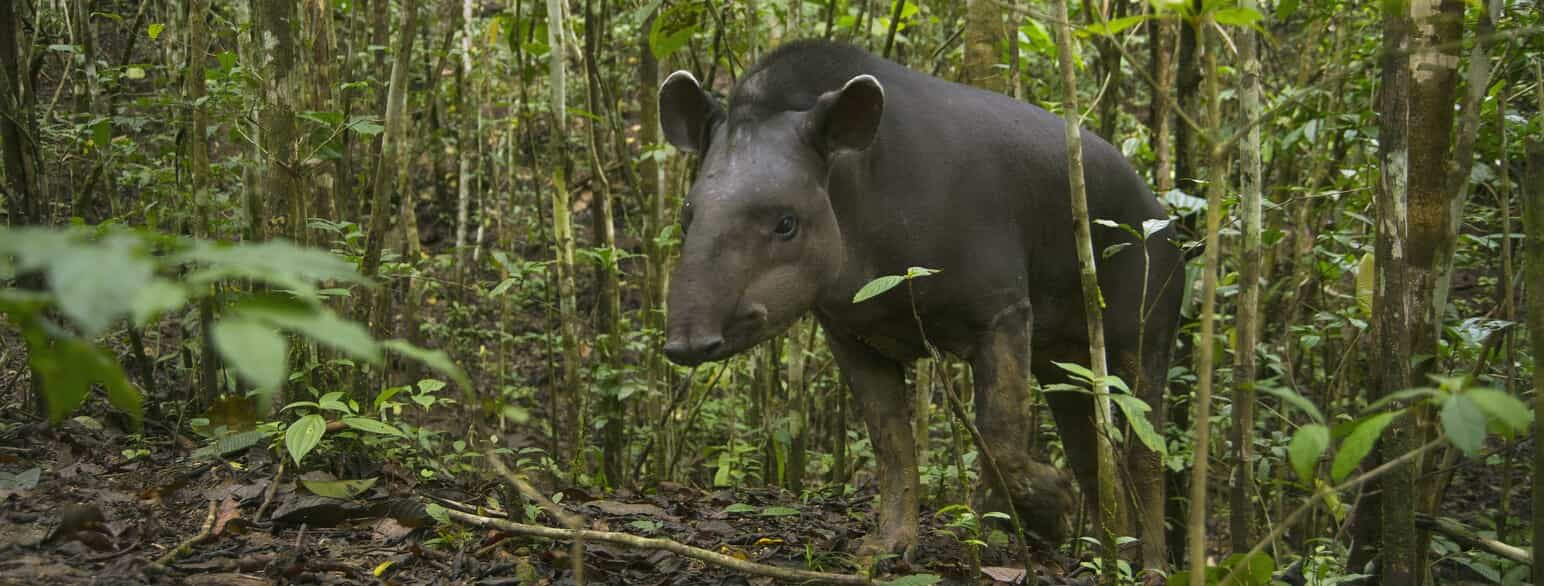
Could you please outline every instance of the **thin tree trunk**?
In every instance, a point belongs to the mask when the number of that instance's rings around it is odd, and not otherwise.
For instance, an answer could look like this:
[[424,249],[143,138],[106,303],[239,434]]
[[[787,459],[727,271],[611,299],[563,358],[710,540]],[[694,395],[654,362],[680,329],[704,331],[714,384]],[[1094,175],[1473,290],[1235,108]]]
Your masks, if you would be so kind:
[[[1402,6],[1395,4],[1384,13],[1384,63],[1379,142],[1382,182],[1376,193],[1377,226],[1372,331],[1372,354],[1368,400],[1375,400],[1408,387],[1409,381],[1410,331],[1410,293],[1407,288],[1407,204],[1410,193],[1410,142],[1412,125],[1410,100],[1412,60],[1408,52],[1412,23]],[[1414,521],[1413,466],[1405,463],[1378,480],[1378,511],[1380,576],[1385,584],[1417,584],[1422,573],[1417,565],[1416,532]],[[1377,461],[1388,462],[1411,450],[1413,430],[1408,417],[1399,417],[1386,429],[1377,449]]]
[[[392,211],[390,202],[397,170],[406,166],[404,144],[408,128],[408,121],[405,110],[409,67],[412,63],[412,52],[418,24],[417,11],[417,0],[402,0],[400,21],[384,115],[385,130],[382,135],[381,155],[376,162],[371,183],[373,191],[366,245],[361,271],[366,278],[374,278],[379,270],[382,250]],[[370,315],[371,302],[360,303],[363,323],[370,324],[373,316],[379,320],[384,317]],[[403,193],[404,205],[410,205],[411,197]]]
[[[1528,138],[1526,173],[1524,184],[1524,227],[1526,234],[1524,245],[1525,277],[1528,329],[1534,356],[1544,356],[1544,293],[1544,254],[1544,136],[1534,134]],[[1532,490],[1532,543],[1544,545],[1544,483],[1534,482]],[[1533,376],[1534,414],[1544,413],[1544,369],[1535,368]],[[1534,59],[1535,88],[1544,88],[1544,61]],[[1536,443],[1533,450],[1533,467],[1535,471],[1544,470],[1544,451]],[[1532,577],[1534,584],[1544,584],[1544,563],[1534,563]],[[1544,92],[1535,89],[1538,105],[1535,116],[1544,122]],[[1544,424],[1535,416],[1534,438],[1543,437]]]
[[[653,155],[657,149],[663,148],[658,108],[659,66],[650,47],[648,31],[657,15],[657,10],[647,16],[638,33],[635,48],[638,54],[636,95],[639,106],[638,141],[645,154],[638,164],[640,180],[638,188],[643,219],[644,280],[640,322],[646,330],[652,332],[645,357],[645,391],[648,397],[665,397],[669,391],[661,355],[665,290],[667,267],[666,249],[659,240],[664,227],[665,191],[665,166]],[[660,441],[651,480],[660,480],[658,473],[664,470],[666,442]],[[661,413],[651,413],[650,420],[657,420]]]
[[[1085,181],[1081,136],[1080,113],[1074,54],[1078,49],[1069,20],[1068,0],[1059,0],[1057,4],[1057,44],[1063,91],[1063,109],[1065,121],[1065,148],[1069,172],[1071,205],[1079,264],[1086,325],[1089,338],[1096,424],[1101,429],[1113,429],[1106,379],[1108,373],[1100,292],[1097,278]],[[1097,433],[1098,482],[1097,509],[1100,513],[1098,536],[1102,546],[1103,570],[1100,577],[1101,584],[1116,585],[1119,578],[1117,537],[1120,530],[1115,452],[1108,433]]]
[[13,203],[8,218],[11,225],[42,223],[44,212],[38,187],[35,163],[35,146],[30,128],[32,96],[28,90],[27,73],[17,52],[21,33],[14,2],[0,0],[0,145],[3,149],[7,199]]
[[1151,90],[1150,115],[1150,142],[1154,157],[1153,175],[1156,192],[1161,195],[1174,188],[1173,152],[1171,147],[1172,97],[1175,74],[1173,63],[1174,40],[1177,24],[1176,20],[1171,18],[1152,19],[1148,24],[1151,52],[1151,75],[1156,84]]
[[1216,26],[1212,13],[1206,12],[1199,23],[1195,47],[1197,55],[1205,64],[1207,126],[1211,137],[1205,150],[1210,166],[1210,175],[1208,179],[1200,335],[1197,340],[1198,347],[1197,360],[1198,381],[1193,402],[1194,451],[1190,489],[1187,547],[1189,559],[1190,585],[1197,586],[1205,585],[1207,499],[1210,438],[1210,414],[1213,386],[1213,359],[1215,347],[1217,281],[1221,255],[1219,234],[1222,199],[1227,183],[1226,154],[1216,147],[1222,129],[1221,108],[1221,83],[1215,47],[1211,46],[1208,32]]
[[[208,12],[208,0],[189,0],[187,20],[187,68],[183,93],[188,113],[186,139],[190,188],[197,213],[193,233],[196,238],[210,238],[214,236],[212,225],[210,195],[207,190],[209,161],[208,144],[206,139],[207,115],[202,101],[205,94],[205,65],[208,43],[205,20]],[[202,327],[200,364],[198,392],[192,396],[195,406],[207,405],[219,395],[218,359],[209,330],[214,315],[215,295],[206,295],[199,300],[199,319]]]
[[[589,118],[589,163],[592,168],[595,204],[592,210],[595,245],[603,251],[604,260],[598,267],[599,285],[598,324],[604,338],[599,342],[603,360],[614,373],[622,373],[621,354],[623,347],[620,295],[620,270],[617,257],[612,185],[601,157],[602,145],[606,144],[604,120],[609,119],[609,106],[602,102],[598,61],[599,33],[604,27],[599,14],[594,9],[594,0],[585,0],[585,45],[586,102],[591,113],[599,118]],[[612,486],[619,486],[627,481],[623,474],[626,451],[624,436],[626,423],[624,406],[615,392],[608,392],[603,399],[602,410],[606,417],[603,435],[602,460],[608,483]]]
[[560,450],[558,461],[570,463],[574,472],[580,471],[580,459],[586,439],[585,394],[578,381],[579,354],[578,349],[578,318],[575,295],[574,239],[571,222],[567,175],[569,164],[567,152],[566,60],[564,0],[546,0],[548,23],[550,105],[553,137],[549,141],[552,190],[550,201],[552,217],[554,252],[562,353],[561,375],[553,394],[560,399],[557,405],[560,413],[553,414],[555,423],[562,427],[558,430]]
[[473,19],[474,0],[463,0],[461,13],[462,27],[460,38],[460,65],[458,79],[458,90],[459,103],[457,107],[459,118],[457,122],[458,184],[455,231],[455,253],[458,281],[464,285],[468,271],[466,250],[474,161],[477,150],[474,145],[473,110],[475,106],[472,96],[473,76],[472,39],[475,33]]
[[[1234,553],[1247,551],[1254,545],[1256,504],[1252,501],[1256,490],[1254,472],[1254,450],[1256,351],[1260,329],[1259,301],[1260,296],[1262,200],[1262,162],[1260,146],[1260,125],[1252,125],[1241,146],[1242,176],[1241,204],[1243,219],[1243,236],[1240,264],[1240,289],[1237,312],[1233,408],[1234,471],[1230,497],[1230,536]],[[1253,119],[1261,114],[1260,66],[1257,49],[1258,40],[1253,30],[1240,28],[1238,40],[1243,60],[1242,119]],[[1244,0],[1242,6],[1247,10],[1258,10],[1258,0]],[[1213,181],[1222,182],[1221,174],[1213,176]]]
[[275,204],[271,220],[280,223],[279,233],[297,241],[303,241],[303,227],[306,215],[298,174],[296,114],[300,100],[300,83],[302,74],[297,70],[296,3],[285,1],[260,1],[256,7],[261,45],[264,101],[260,116],[261,132],[260,143],[264,156],[263,197]]
[[966,0],[965,34],[965,51],[962,82],[993,91],[1003,92],[1005,77],[997,70],[999,41],[1004,38],[1000,0]]

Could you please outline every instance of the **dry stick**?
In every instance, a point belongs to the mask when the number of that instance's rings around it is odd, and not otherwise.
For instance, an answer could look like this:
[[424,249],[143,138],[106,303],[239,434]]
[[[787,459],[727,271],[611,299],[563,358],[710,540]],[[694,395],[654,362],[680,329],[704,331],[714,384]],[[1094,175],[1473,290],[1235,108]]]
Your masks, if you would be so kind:
[[263,516],[275,495],[286,466],[288,459],[281,453],[280,460],[277,466],[273,479],[264,494],[264,498],[253,518],[254,521],[261,521]]
[[186,554],[191,552],[193,547],[211,538],[213,529],[216,519],[218,507],[217,501],[210,499],[207,514],[200,532],[167,552],[156,560],[154,564],[163,566]]
[[[496,471],[528,498],[533,500],[572,532],[573,541],[571,550],[573,582],[580,586],[585,585],[584,570],[584,546],[585,532],[582,528],[583,520],[576,515],[569,514],[519,476],[510,471],[490,447],[485,453],[485,457]],[[456,514],[472,516],[492,521],[496,520],[447,509],[454,519]]]
[[562,529],[519,523],[447,509],[446,514],[453,520],[476,527],[494,529],[518,534],[558,540],[571,539],[577,541],[586,539],[646,549],[667,551],[696,560],[748,574],[794,581],[811,581],[823,583],[866,585],[873,583],[866,577],[848,574],[835,574],[760,564],[661,538],[646,538],[624,533],[579,529]]
[[[686,398],[690,393],[691,384],[699,367],[693,366],[678,391],[674,392],[668,407],[663,413],[654,428],[656,433],[650,436],[633,467],[632,478],[639,478],[644,464],[648,461],[648,456],[653,450],[655,441],[659,430],[663,429],[669,418],[679,406],[680,402]],[[723,372],[722,364],[709,384],[715,384],[719,375]]]
[[1494,539],[1482,536],[1460,523],[1451,519],[1434,517],[1426,514],[1416,513],[1416,524],[1418,528],[1443,534],[1463,546],[1483,550],[1519,563],[1531,565],[1535,561],[1532,552]]
[[1312,510],[1329,495],[1336,494],[1355,488],[1409,462],[1429,450],[1442,444],[1446,439],[1438,438],[1381,465],[1332,488],[1321,489],[1296,509],[1283,521],[1274,525],[1269,533],[1261,538],[1232,568],[1225,578],[1218,584],[1230,584],[1239,579],[1238,572],[1250,566],[1250,560],[1255,556],[1261,554],[1266,546],[1280,538],[1286,530],[1300,522],[1305,515]]

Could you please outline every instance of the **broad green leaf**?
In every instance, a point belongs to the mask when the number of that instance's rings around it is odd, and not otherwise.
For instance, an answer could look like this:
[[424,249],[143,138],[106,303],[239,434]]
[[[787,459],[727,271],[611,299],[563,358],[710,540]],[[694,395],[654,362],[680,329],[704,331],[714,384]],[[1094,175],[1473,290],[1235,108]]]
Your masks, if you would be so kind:
[[133,323],[140,325],[146,325],[154,318],[160,315],[183,307],[188,302],[188,295],[186,289],[177,283],[163,279],[153,279],[145,287],[141,288],[135,297],[131,308]]
[[1360,261],[1356,270],[1356,298],[1358,307],[1364,317],[1371,316],[1372,311],[1375,283],[1375,262],[1373,253],[1366,253]]
[[1329,445],[1330,433],[1327,427],[1319,423],[1312,423],[1299,428],[1292,438],[1288,448],[1288,454],[1290,462],[1300,479],[1306,482],[1311,481],[1314,476],[1314,469],[1317,462]]
[[1085,381],[1093,381],[1094,377],[1094,373],[1086,367],[1076,363],[1064,362],[1059,362],[1053,361],[1054,365],[1070,373],[1080,380]]
[[751,505],[743,503],[733,503],[725,508],[722,512],[727,514],[748,513],[752,513],[757,512],[757,508]]
[[329,308],[309,305],[295,300],[272,296],[249,299],[237,305],[233,311],[245,318],[259,320],[269,325],[303,335],[310,339],[361,360],[378,365],[381,359],[381,347],[365,328],[356,322],[340,317]]
[[1163,218],[1161,219],[1148,219],[1143,221],[1142,226],[1143,236],[1144,240],[1148,239],[1153,235],[1167,228],[1172,222],[1172,218]]
[[1341,443],[1332,462],[1331,474],[1332,480],[1336,483],[1343,481],[1350,473],[1356,469],[1371,450],[1385,428],[1398,415],[1396,411],[1373,416],[1359,422]]
[[147,28],[147,35],[153,40],[158,40],[165,27],[165,23],[151,23]]
[[1147,14],[1128,16],[1110,20],[1102,23],[1095,23],[1083,28],[1087,33],[1092,35],[1107,36],[1112,36],[1143,22],[1149,18]]
[[[1270,586],[1272,576],[1276,570],[1276,565],[1273,559],[1268,555],[1261,553],[1247,558],[1248,565],[1235,577],[1242,580],[1241,586]],[[1246,554],[1238,553],[1227,556],[1220,567],[1227,570],[1221,573],[1225,576],[1236,566],[1245,561]]]
[[852,301],[854,304],[862,302],[888,291],[904,281],[904,277],[897,275],[886,275],[874,279],[866,284],[855,293]]
[[1390,393],[1368,405],[1365,409],[1369,411],[1374,411],[1379,410],[1392,403],[1431,397],[1442,397],[1448,393],[1427,387],[1417,387],[1419,388],[1406,389]]
[[310,414],[299,419],[290,425],[285,434],[285,446],[295,463],[299,465],[304,457],[314,448],[318,445],[326,430],[326,420],[318,414]]
[[320,496],[338,499],[351,499],[369,490],[377,482],[378,478],[372,476],[371,478],[352,480],[307,480],[303,478],[299,481],[312,493]]
[[1122,250],[1133,245],[1131,242],[1118,242],[1104,248],[1101,253],[1101,258],[1105,259],[1109,259]]
[[782,506],[769,506],[762,509],[759,514],[761,516],[773,517],[782,516],[795,516],[801,514],[798,509]]
[[1232,7],[1218,10],[1214,14],[1214,18],[1218,24],[1258,28],[1258,23],[1263,19],[1263,15],[1254,9],[1241,7]]
[[1307,414],[1316,422],[1324,423],[1325,419],[1321,411],[1309,400],[1290,388],[1284,387],[1262,387],[1257,390],[1277,397]]
[[55,294],[60,311],[78,325],[86,338],[93,338],[99,335],[114,321],[130,314],[140,291],[152,278],[153,267],[147,259],[136,253],[137,239],[123,235],[108,237],[99,243],[73,244],[59,251],[47,267],[48,282]]
[[41,477],[41,467],[33,467],[18,473],[14,473],[0,471],[0,490],[26,491],[35,488]]
[[456,365],[444,351],[419,348],[404,340],[395,339],[382,342],[382,346],[398,354],[418,361],[451,378],[464,390],[468,390],[472,387],[470,379],[460,367]]
[[188,275],[187,281],[194,285],[208,283],[230,278],[249,278],[292,291],[303,297],[313,297],[318,282],[333,281],[361,283],[366,282],[356,271],[354,264],[326,251],[301,247],[284,240],[271,240],[260,243],[231,245],[197,241],[186,251],[173,257],[174,262],[196,263],[204,266]]
[[75,366],[85,351],[85,343],[75,339],[64,340],[50,346],[46,343],[35,343],[29,338],[30,362],[35,374],[41,377],[50,421],[57,424],[82,403],[89,392],[91,382],[85,370]]
[[447,511],[443,506],[436,503],[429,503],[425,505],[425,513],[431,518],[442,524],[449,524],[451,521]]
[[1451,442],[1468,456],[1476,455],[1483,445],[1486,432],[1486,414],[1465,394],[1458,394],[1450,397],[1444,404],[1440,414],[1443,430]]
[[649,34],[650,49],[656,58],[661,60],[683,47],[700,27],[703,11],[702,4],[694,2],[675,3],[661,12],[655,19]]
[[423,379],[418,382],[417,387],[421,392],[432,393],[437,392],[445,388],[446,384],[445,382],[435,379]]
[[352,116],[347,127],[352,131],[369,136],[373,136],[383,132],[384,128],[375,116]]
[[1487,388],[1472,388],[1462,394],[1487,414],[1506,425],[1512,432],[1522,432],[1527,430],[1535,418],[1535,413],[1527,404],[1513,396],[1499,390]]
[[287,342],[284,337],[268,325],[243,317],[233,317],[220,320],[212,326],[212,335],[215,346],[226,362],[253,385],[264,391],[272,391],[281,388],[287,377]]
[[1146,414],[1152,408],[1139,398],[1128,394],[1109,394],[1110,398],[1122,411],[1127,421],[1138,438],[1148,449],[1162,456],[1166,456],[1166,444],[1162,435],[1157,432]]
[[139,80],[146,77],[146,72],[142,67],[132,66],[126,69],[124,75],[127,79],[134,80]]
[[267,436],[263,431],[249,430],[219,437],[216,441],[193,452],[194,458],[209,458],[223,456],[238,451],[247,449],[261,442]]
[[397,428],[389,424],[373,419],[354,416],[342,417],[342,422],[349,427],[359,430],[384,435],[389,435],[406,438],[407,436]]

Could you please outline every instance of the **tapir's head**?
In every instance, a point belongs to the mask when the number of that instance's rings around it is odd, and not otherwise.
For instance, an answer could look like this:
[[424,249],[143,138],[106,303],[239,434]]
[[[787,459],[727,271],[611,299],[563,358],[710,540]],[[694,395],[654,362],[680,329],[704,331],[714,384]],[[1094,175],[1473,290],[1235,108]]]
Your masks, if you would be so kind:
[[785,330],[815,303],[836,279],[844,261],[845,249],[826,186],[833,158],[868,148],[877,134],[883,111],[884,93],[877,79],[862,74],[827,90],[800,92],[777,87],[753,74],[740,83],[727,114],[690,73],[678,71],[663,82],[659,97],[661,123],[667,140],[678,149],[701,155],[701,167],[679,215],[685,242],[670,284],[665,355],[674,362],[688,366],[729,357]]

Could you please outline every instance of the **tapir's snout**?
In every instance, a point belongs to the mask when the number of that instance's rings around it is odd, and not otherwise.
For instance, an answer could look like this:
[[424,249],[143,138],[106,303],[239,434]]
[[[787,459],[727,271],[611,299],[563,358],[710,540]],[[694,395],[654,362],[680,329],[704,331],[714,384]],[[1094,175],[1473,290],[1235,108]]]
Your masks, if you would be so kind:
[[669,338],[662,349],[669,360],[677,364],[685,366],[695,366],[704,362],[717,358],[716,354],[724,347],[724,340],[722,336],[716,335],[706,335],[690,337],[682,336]]

